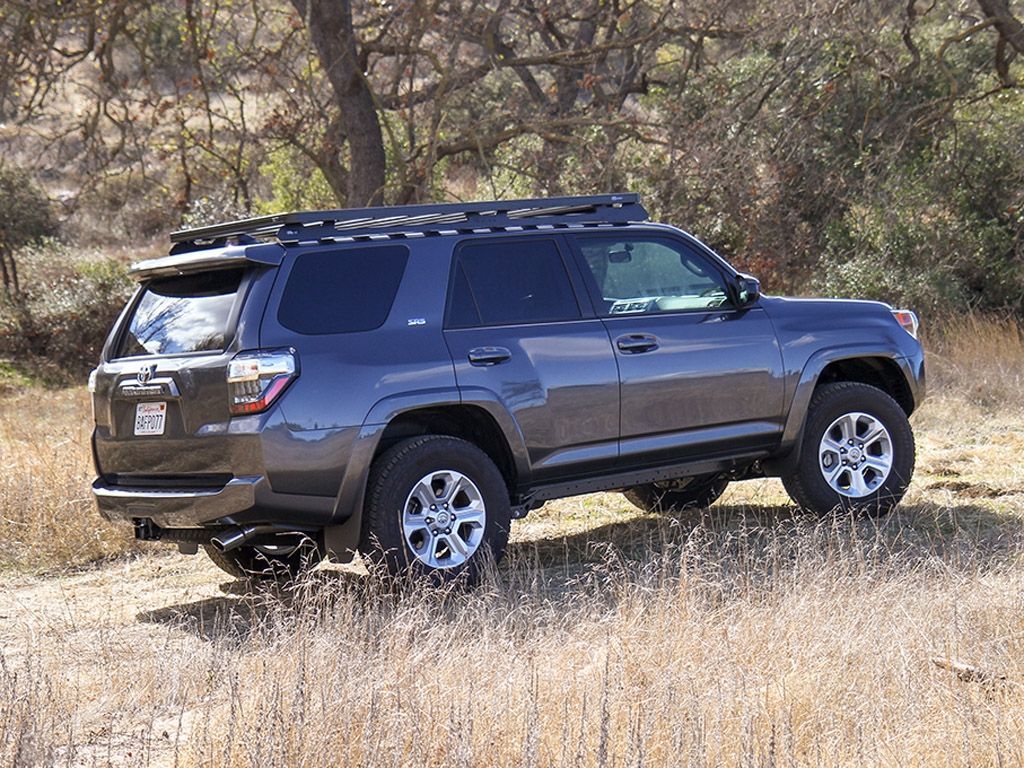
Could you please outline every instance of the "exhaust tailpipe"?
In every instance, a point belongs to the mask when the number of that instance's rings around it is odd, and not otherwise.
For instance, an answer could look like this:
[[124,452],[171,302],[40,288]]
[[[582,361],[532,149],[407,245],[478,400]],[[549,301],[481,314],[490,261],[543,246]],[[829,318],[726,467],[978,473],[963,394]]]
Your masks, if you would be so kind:
[[260,527],[256,526],[249,525],[245,526],[238,526],[226,530],[212,537],[210,541],[213,547],[222,552],[228,552],[242,545],[260,532]]

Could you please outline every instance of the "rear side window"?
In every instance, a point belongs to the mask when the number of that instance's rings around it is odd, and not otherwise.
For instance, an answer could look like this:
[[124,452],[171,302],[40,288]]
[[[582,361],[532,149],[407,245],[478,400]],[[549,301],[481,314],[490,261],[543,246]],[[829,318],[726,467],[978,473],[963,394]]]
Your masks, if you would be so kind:
[[531,238],[495,242],[469,243],[459,248],[448,315],[448,327],[468,327],[480,325],[499,325],[576,319],[580,317],[580,310],[555,241]]
[[404,245],[366,248],[348,248],[299,254],[293,265],[282,298],[277,320],[284,326],[299,333],[312,335],[356,332],[372,330],[381,326],[389,314],[406,267],[409,251]]
[[146,284],[144,291],[135,308],[119,346],[117,357],[164,355],[224,350],[231,336],[232,311],[237,298],[242,276],[242,269],[213,271],[153,280]]

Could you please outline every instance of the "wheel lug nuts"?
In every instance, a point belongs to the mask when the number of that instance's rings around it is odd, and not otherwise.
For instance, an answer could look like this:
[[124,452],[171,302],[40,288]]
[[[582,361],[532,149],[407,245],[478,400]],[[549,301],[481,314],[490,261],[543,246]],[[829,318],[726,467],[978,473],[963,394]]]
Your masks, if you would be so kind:
[[846,448],[841,448],[840,451],[842,454],[846,454],[847,451]]
[[437,506],[432,504],[430,507],[430,508],[432,511],[436,511],[437,507]]
[[446,534],[451,534],[451,528],[447,528],[445,531]]

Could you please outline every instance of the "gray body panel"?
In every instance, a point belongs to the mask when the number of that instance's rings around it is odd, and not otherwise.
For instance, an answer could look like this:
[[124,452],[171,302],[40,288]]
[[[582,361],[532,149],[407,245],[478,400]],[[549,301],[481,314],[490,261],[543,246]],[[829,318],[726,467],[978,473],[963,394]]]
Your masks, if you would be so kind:
[[[755,460],[782,461],[797,444],[812,391],[823,370],[837,360],[867,358],[893,360],[917,405],[925,393],[922,346],[896,323],[886,305],[872,302],[795,300],[763,296],[749,307],[601,318],[583,289],[579,265],[566,258],[583,317],[576,321],[444,330],[451,261],[458,242],[495,235],[491,232],[393,240],[409,247],[408,262],[391,310],[381,328],[363,332],[304,336],[280,325],[277,312],[291,265],[298,253],[369,246],[357,243],[234,246],[223,249],[226,260],[251,264],[232,339],[224,353],[114,359],[115,342],[129,314],[126,309],[105,348],[97,376],[94,452],[98,475],[95,490],[101,512],[109,519],[149,518],[164,528],[262,523],[325,528],[333,550],[351,548],[357,538],[367,477],[390,423],[424,409],[471,408],[483,413],[498,429],[509,456],[513,502],[522,503],[675,477],[749,468]],[[258,349],[291,348],[299,360],[299,375],[265,414],[229,417],[225,367],[235,353]],[[134,379],[141,365],[155,365],[154,379],[164,379],[169,412],[166,435],[149,438],[131,436],[131,410],[138,397],[121,397],[119,387]],[[735,270],[687,234],[663,225],[643,224],[618,229],[678,239],[699,250],[724,273],[735,277]],[[217,248],[197,254],[182,254],[150,266],[153,275],[217,265]],[[658,347],[639,354],[618,350],[615,339],[630,334],[653,334]],[[507,349],[508,360],[482,365],[469,361],[471,350]],[[568,254],[573,232],[555,234]],[[552,232],[523,232],[513,236],[553,238]]]

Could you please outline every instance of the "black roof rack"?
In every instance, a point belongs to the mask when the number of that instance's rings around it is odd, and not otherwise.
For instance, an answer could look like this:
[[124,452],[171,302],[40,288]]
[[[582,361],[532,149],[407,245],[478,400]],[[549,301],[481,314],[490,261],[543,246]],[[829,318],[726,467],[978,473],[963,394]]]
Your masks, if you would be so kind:
[[622,224],[646,221],[650,218],[634,192],[591,196],[379,207],[284,213],[177,231],[171,234],[171,242],[177,244],[212,242],[238,237],[259,238],[274,237],[281,242],[288,243],[326,238],[379,234],[426,233],[494,228],[535,227],[543,225],[588,224]]

